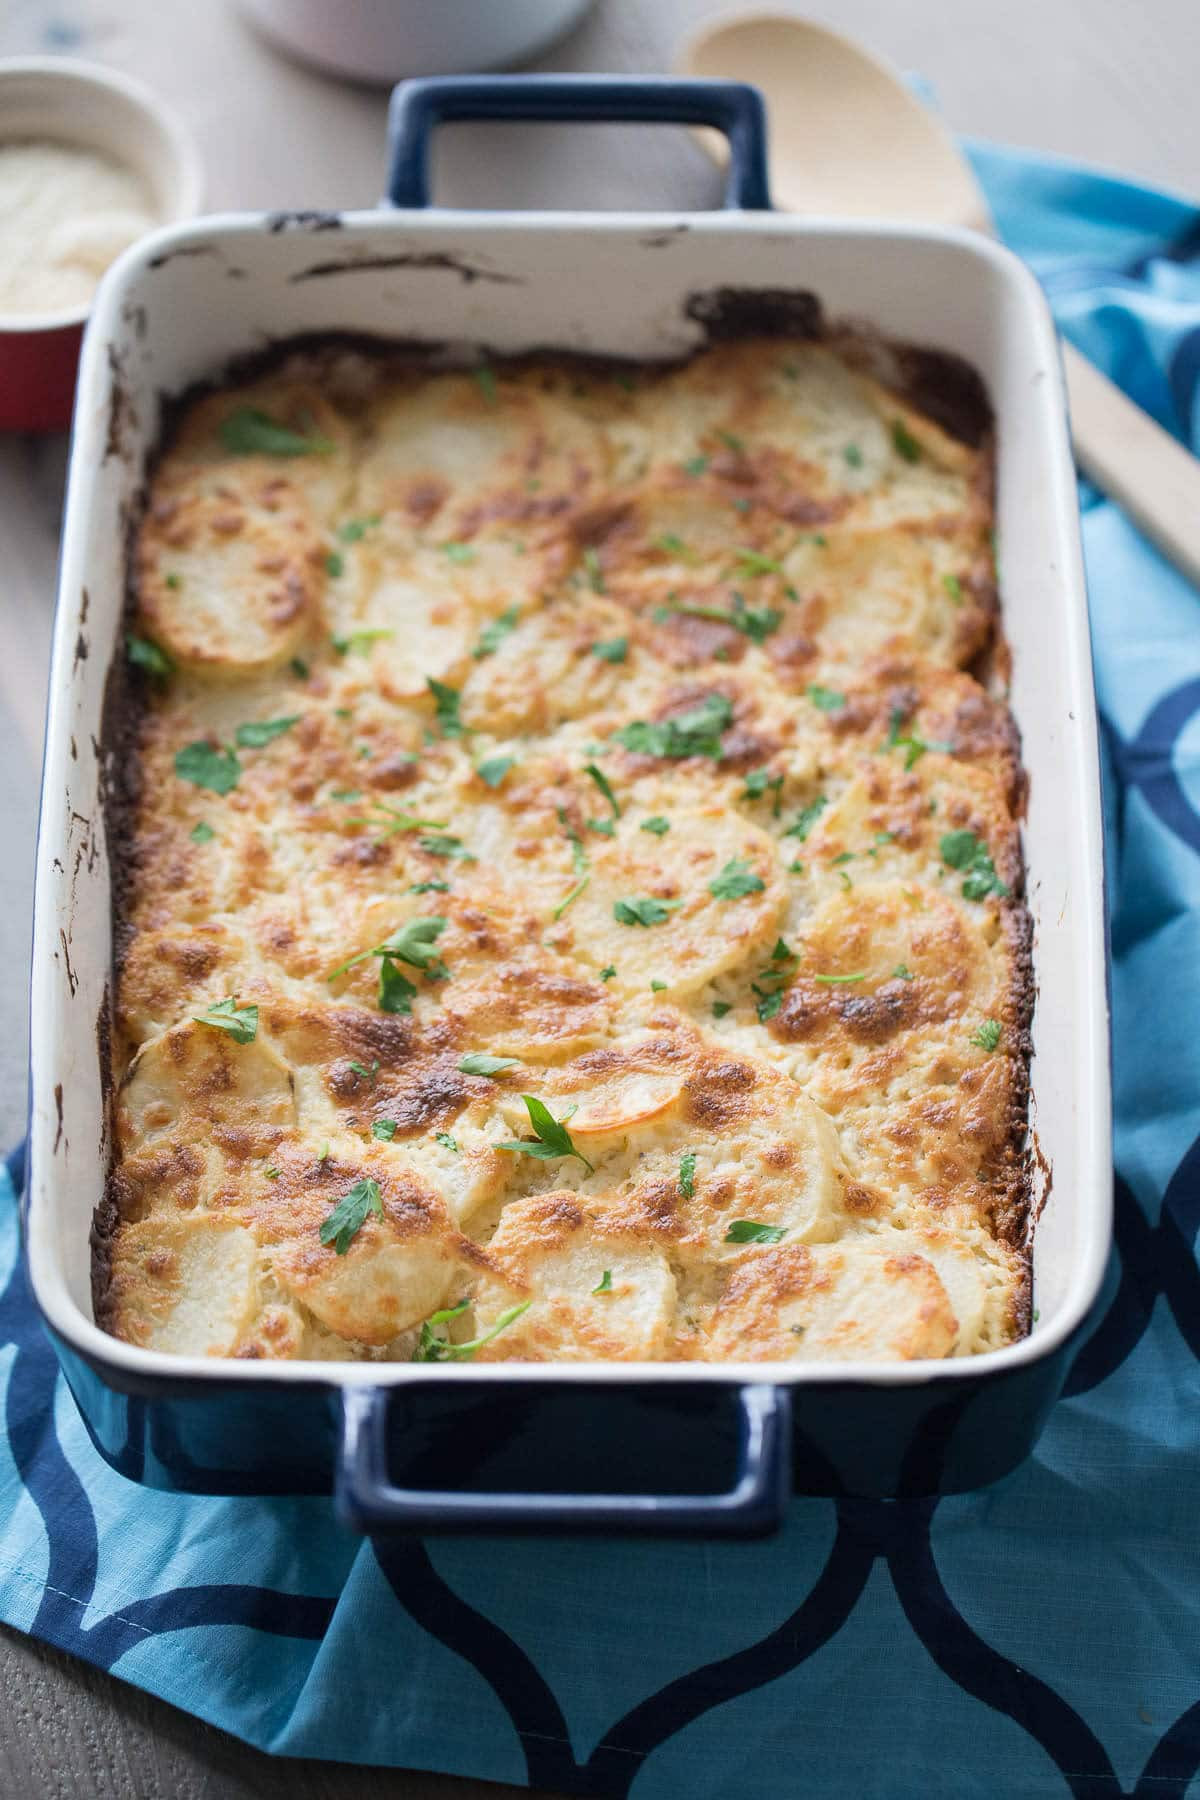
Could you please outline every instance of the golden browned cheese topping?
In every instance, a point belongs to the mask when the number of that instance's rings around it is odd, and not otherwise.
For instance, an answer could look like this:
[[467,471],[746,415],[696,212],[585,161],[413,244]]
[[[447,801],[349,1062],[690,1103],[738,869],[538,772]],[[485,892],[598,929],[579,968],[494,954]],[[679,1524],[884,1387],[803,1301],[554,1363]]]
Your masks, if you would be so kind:
[[680,367],[626,372],[549,359],[438,373],[329,350],[191,404],[157,469],[134,548],[131,658],[144,698],[128,753],[136,788],[121,847],[115,1166],[95,1230],[97,1315],[119,1337],[148,1348],[212,1357],[467,1360],[874,1360],[959,1356],[1003,1345],[1026,1329],[1025,1128],[1030,977],[1019,840],[1020,747],[998,683],[989,443],[965,445],[885,384],[851,342],[770,340],[717,345]]

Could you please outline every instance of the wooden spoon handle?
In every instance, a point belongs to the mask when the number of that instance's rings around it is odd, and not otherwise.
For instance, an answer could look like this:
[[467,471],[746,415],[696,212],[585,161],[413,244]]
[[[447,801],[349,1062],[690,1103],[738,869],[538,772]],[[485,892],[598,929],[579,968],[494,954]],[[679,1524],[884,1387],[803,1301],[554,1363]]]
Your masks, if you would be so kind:
[[1169,434],[1066,340],[1061,340],[1075,454],[1082,472],[1125,510],[1137,527],[1194,584],[1200,587],[1200,460]]

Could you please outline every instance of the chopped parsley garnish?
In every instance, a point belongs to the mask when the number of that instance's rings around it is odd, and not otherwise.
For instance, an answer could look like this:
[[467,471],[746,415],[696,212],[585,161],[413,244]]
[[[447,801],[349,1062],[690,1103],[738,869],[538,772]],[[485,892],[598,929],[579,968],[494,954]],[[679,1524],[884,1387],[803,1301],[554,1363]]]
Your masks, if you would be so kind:
[[292,715],[273,720],[244,723],[236,728],[235,739],[238,746],[244,748],[260,748],[287,732],[299,719],[301,715]]
[[751,576],[782,573],[782,566],[779,560],[762,554],[750,548],[737,548],[734,552],[738,573]]
[[594,1172],[593,1165],[576,1147],[567,1128],[567,1121],[578,1108],[572,1107],[562,1121],[556,1120],[542,1100],[530,1095],[522,1095],[536,1140],[507,1141],[496,1147],[501,1150],[516,1154],[525,1154],[544,1160],[559,1158],[573,1158],[581,1161],[590,1173]]
[[963,596],[962,584],[959,576],[953,573],[945,573],[942,578],[943,587],[952,600],[956,603],[961,603]]
[[325,567],[329,576],[336,579],[344,573],[345,564],[343,556],[339,551],[333,550],[328,553],[325,560]]
[[1009,895],[1010,889],[999,877],[985,843],[967,830],[958,830],[941,836],[940,853],[943,861],[947,866],[965,873],[961,891],[964,898],[973,901],[980,901],[993,894],[1003,899]]
[[354,651],[360,651],[368,649],[377,642],[391,638],[395,633],[389,628],[363,628],[343,634],[334,634],[331,639],[331,645],[338,655],[344,656]]
[[970,1043],[990,1053],[998,1047],[1001,1035],[1001,1026],[996,1020],[989,1018],[984,1020],[980,1027],[970,1035]]
[[414,894],[423,894],[431,892],[445,893],[450,891],[450,885],[447,881],[439,879],[432,879],[410,885],[407,891]]
[[484,626],[472,654],[476,661],[496,652],[505,638],[514,631],[519,622],[520,614],[519,607],[514,606],[507,609],[499,616]]
[[832,858],[831,862],[831,866],[837,866],[854,859],[855,853],[847,851],[839,854]]
[[282,1171],[278,1167],[272,1166],[268,1166],[264,1171],[265,1178],[271,1181],[279,1180]]
[[756,1010],[759,1021],[765,1023],[778,1014],[782,1003],[784,990],[791,979],[798,957],[780,936],[776,941],[769,964],[750,985],[756,997]]
[[467,849],[459,837],[451,834],[425,835],[417,839],[417,847],[428,855],[440,858],[468,861],[477,861],[474,853]]
[[206,740],[199,740],[184,747],[176,753],[174,760],[175,773],[181,778],[199,787],[225,796],[237,785],[242,767],[234,751],[216,746]]
[[299,656],[291,659],[289,667],[299,680],[308,680],[310,673],[309,664]]
[[379,1065],[378,1059],[374,1059],[369,1068],[359,1061],[350,1060],[348,1066],[353,1072],[367,1081],[373,1089],[377,1080]]
[[719,874],[708,885],[708,890],[713,897],[720,900],[733,900],[763,891],[765,883],[742,858],[729,859]]
[[211,826],[206,821],[198,821],[189,834],[191,841],[198,844],[206,843],[212,840],[216,834]]
[[756,609],[747,606],[743,595],[736,592],[732,596],[732,611],[725,611],[720,608],[701,604],[674,602],[655,608],[652,616],[659,622],[664,622],[673,616],[694,617],[708,620],[739,631],[759,645],[778,628],[784,616],[779,610],[770,608]]
[[732,1222],[724,1238],[724,1242],[738,1244],[756,1243],[763,1244],[776,1244],[786,1235],[785,1229],[751,1220],[738,1220]]
[[743,454],[745,447],[744,442],[739,436],[725,429],[717,429],[714,435],[730,450],[736,454]]
[[915,978],[904,963],[899,963],[892,972],[892,977],[906,982],[912,981]]
[[696,1160],[696,1152],[686,1152],[681,1157],[679,1166],[678,1183],[680,1194],[685,1198],[691,1198],[694,1194],[694,1179]]
[[628,641],[624,636],[615,639],[599,641],[590,646],[592,654],[611,664],[621,664],[627,659]]
[[459,716],[459,709],[461,696],[459,690],[427,677],[426,686],[435,702],[436,720],[443,738],[461,737],[465,728]]
[[592,1295],[599,1295],[613,1292],[612,1270],[605,1269],[597,1286],[591,1291]]
[[863,981],[867,978],[869,971],[862,971],[844,975],[830,974],[816,974],[812,976],[814,982],[825,985],[837,985],[856,984]]
[[362,799],[362,790],[354,788],[332,789],[328,796],[329,800],[341,803],[351,803]]
[[714,1018],[719,1019],[725,1017],[732,1009],[732,1003],[723,1001],[715,1001],[712,1006],[712,1014]]
[[587,763],[583,771],[593,780],[611,809],[615,819],[619,819],[621,815],[621,809],[608,779],[600,768],[594,763]]
[[127,636],[126,643],[127,655],[130,662],[158,679],[166,679],[174,670],[175,665],[171,657],[151,640],[131,634]]
[[396,1015],[410,1015],[412,1009],[411,1004],[417,993],[417,988],[390,957],[381,957],[379,971],[378,1004],[381,1012]]
[[[346,824],[367,826],[381,836],[389,836],[416,830],[439,830],[447,822],[418,817],[379,801],[373,801],[370,813],[366,816],[348,818]],[[358,790],[342,790],[330,798],[358,799],[360,795]]]
[[756,1003],[756,1013],[760,1022],[765,1023],[778,1014],[783,1002],[783,989],[778,989],[772,992],[760,993]]
[[244,1045],[254,1041],[257,1034],[259,1019],[259,1009],[256,1003],[239,1008],[235,997],[231,996],[208,1007],[204,1015],[194,1015],[195,1021],[226,1032],[237,1044]]
[[599,555],[594,546],[588,546],[583,553],[583,563],[589,586],[593,592],[600,594],[606,592],[604,577]]
[[399,1128],[398,1121],[390,1119],[377,1119],[372,1123],[371,1132],[372,1137],[381,1141],[390,1142],[395,1136]]
[[498,787],[511,768],[515,766],[516,759],[510,755],[488,759],[476,766],[476,774],[492,789]]
[[921,447],[902,420],[897,418],[892,423],[892,443],[898,455],[907,462],[914,464],[921,460]]
[[494,374],[490,367],[484,365],[472,370],[473,377],[479,388],[486,404],[490,406],[496,406],[498,397],[496,379]]
[[176,591],[182,589],[182,577],[176,572],[171,572],[165,575],[164,580],[165,586],[171,590]]
[[950,742],[925,740],[914,728],[902,735],[900,728],[904,720],[904,710],[897,708],[892,711],[888,735],[884,745],[884,749],[901,748],[906,749],[905,770],[911,770],[922,755],[930,751],[950,754],[955,747]]
[[435,1142],[453,1153],[458,1153],[460,1148],[456,1139],[450,1134],[440,1130],[434,1134]]
[[680,759],[696,755],[718,758],[721,753],[721,736],[732,722],[733,708],[728,699],[718,694],[711,694],[701,703],[687,712],[667,721],[635,721],[613,732],[613,739],[629,751],[663,758]]
[[846,703],[846,698],[843,693],[818,684],[810,684],[807,689],[807,695],[812,704],[825,713],[842,709]]
[[632,897],[615,901],[613,909],[614,920],[622,925],[649,927],[665,922],[672,911],[676,910],[684,904],[682,900],[665,901],[652,897]]
[[685,558],[688,554],[687,545],[677,534],[662,534],[653,539],[654,546],[666,554]]
[[785,830],[783,837],[795,837],[803,842],[807,839],[811,830],[829,803],[826,796],[820,794],[802,810],[792,825]]
[[519,1059],[508,1057],[497,1057],[487,1053],[469,1053],[462,1058],[457,1066],[459,1072],[469,1075],[489,1077],[519,1066]]
[[443,916],[429,916],[409,920],[381,944],[357,953],[335,969],[326,979],[331,982],[352,968],[372,957],[389,958],[401,961],[432,975],[444,975],[448,972],[433,946],[448,922]]
[[772,816],[778,818],[781,811],[781,797],[784,780],[783,774],[771,776],[766,768],[748,772],[746,776],[742,797],[750,799],[762,798],[766,792],[771,791],[774,795]]
[[330,440],[318,435],[304,435],[281,425],[260,409],[247,406],[237,409],[223,420],[219,428],[219,437],[224,448],[236,455],[262,455],[283,457],[332,453],[335,447]]
[[661,837],[670,830],[670,820],[660,815],[656,815],[641,822],[639,829]]
[[343,543],[352,543],[360,540],[369,528],[378,525],[381,521],[381,515],[377,513],[359,518],[350,519],[338,528],[336,535]]
[[468,564],[474,561],[476,552],[470,544],[459,541],[446,541],[440,547],[442,552],[451,563],[462,564]]
[[586,822],[588,829],[595,833],[609,837],[614,837],[616,828],[616,820],[610,819],[589,818]]
[[471,1357],[528,1310],[531,1302],[527,1300],[503,1311],[489,1331],[468,1342],[455,1343],[435,1332],[434,1326],[445,1324],[460,1316],[468,1307],[470,1301],[464,1300],[453,1307],[439,1310],[421,1325],[420,1336],[413,1360],[419,1362],[437,1362]]
[[683,467],[685,473],[690,476],[695,477],[702,475],[707,471],[709,464],[709,459],[707,455],[701,454],[692,457],[684,462]]
[[860,449],[857,444],[852,443],[845,446],[843,452],[844,459],[849,467],[856,469],[862,468],[864,458]]
[[371,1213],[383,1218],[383,1208],[379,1183],[370,1177],[363,1177],[343,1196],[321,1225],[319,1235],[321,1244],[327,1247],[332,1244],[336,1254],[343,1257],[348,1251],[351,1243]]

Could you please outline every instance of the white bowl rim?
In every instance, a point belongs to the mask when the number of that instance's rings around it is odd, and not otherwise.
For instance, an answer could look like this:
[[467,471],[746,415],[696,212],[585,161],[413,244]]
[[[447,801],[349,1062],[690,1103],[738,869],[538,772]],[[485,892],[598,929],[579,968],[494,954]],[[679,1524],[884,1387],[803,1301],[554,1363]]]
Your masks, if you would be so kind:
[[[202,162],[194,139],[177,114],[145,84],[121,71],[88,60],[48,55],[0,59],[0,94],[9,77],[43,76],[63,80],[63,87],[85,85],[102,94],[116,94],[143,111],[157,126],[170,147],[179,198],[175,206],[156,222],[156,229],[185,221],[198,214],[203,186]],[[94,296],[85,304],[50,312],[0,313],[0,335],[28,335],[84,326],[94,303]]]

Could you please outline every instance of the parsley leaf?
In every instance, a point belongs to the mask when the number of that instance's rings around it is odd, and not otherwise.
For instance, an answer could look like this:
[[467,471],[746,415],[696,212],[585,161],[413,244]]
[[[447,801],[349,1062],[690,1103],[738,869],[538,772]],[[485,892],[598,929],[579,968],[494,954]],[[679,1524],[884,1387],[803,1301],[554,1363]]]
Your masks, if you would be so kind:
[[223,749],[205,740],[198,740],[184,747],[176,753],[174,760],[175,773],[181,778],[199,787],[224,795],[230,792],[237,785],[241,771],[240,761],[232,749]]
[[476,861],[475,855],[466,848],[459,837],[451,834],[436,834],[423,836],[417,839],[418,848],[427,854],[440,858]]
[[321,1225],[319,1235],[321,1244],[327,1247],[332,1244],[337,1255],[342,1256],[348,1252],[351,1243],[371,1212],[382,1219],[383,1209],[379,1184],[372,1177],[364,1177],[343,1196]]
[[906,748],[905,768],[910,771],[922,755],[928,752],[953,753],[954,745],[950,742],[926,740],[913,728],[906,735],[899,731],[905,717],[902,709],[896,708],[891,713],[889,733],[884,745],[885,749],[901,747]]
[[378,1059],[374,1059],[370,1068],[366,1067],[363,1063],[355,1060],[350,1060],[347,1067],[367,1081],[372,1088],[376,1085],[379,1066]]
[[856,984],[866,979],[869,971],[861,971],[854,973],[842,975],[830,974],[816,974],[812,976],[814,982],[825,985],[837,985]]
[[738,548],[734,551],[738,573],[753,576],[780,573],[782,566],[779,560],[762,554],[750,548]]
[[695,477],[702,475],[707,471],[709,464],[709,459],[707,455],[701,454],[692,457],[683,463],[684,472],[690,476]]
[[438,1144],[454,1153],[459,1153],[459,1146],[457,1140],[450,1134],[440,1130],[434,1134],[435,1140]]
[[513,632],[519,623],[520,615],[519,607],[514,606],[507,609],[496,618],[488,622],[482,629],[477,643],[472,653],[474,659],[479,660],[496,652],[505,638]]
[[491,1076],[519,1066],[519,1059],[507,1057],[498,1057],[485,1053],[468,1053],[458,1062],[458,1071],[468,1075]]
[[670,914],[684,904],[682,900],[664,901],[651,897],[632,897],[615,901],[613,909],[614,920],[622,925],[649,927],[666,921]]
[[727,1243],[742,1244],[750,1243],[771,1244],[778,1243],[786,1234],[785,1229],[750,1220],[738,1220],[731,1223],[723,1241]]
[[332,647],[338,655],[344,656],[353,651],[369,649],[375,642],[391,638],[394,634],[390,628],[363,628],[344,634],[334,634],[331,639]]
[[475,550],[470,544],[459,541],[446,541],[440,547],[443,553],[451,563],[463,565],[473,562],[475,558]]
[[599,979],[602,981],[607,981],[615,977],[617,972],[615,966],[610,964],[600,971]]
[[899,963],[892,972],[892,978],[901,980],[907,982],[911,981],[915,978],[904,963]]
[[158,679],[166,679],[174,671],[175,665],[172,658],[151,640],[130,634],[126,639],[127,656],[130,662]]
[[200,844],[206,843],[212,840],[216,834],[211,826],[206,821],[198,821],[189,834],[191,841]]
[[612,810],[615,819],[619,819],[621,815],[621,809],[609,781],[601,769],[594,763],[588,763],[583,770],[595,783]]
[[194,1015],[195,1021],[226,1032],[237,1043],[243,1045],[254,1041],[257,1034],[259,1018],[259,1007],[255,1004],[239,1008],[234,996],[210,1005],[204,1015]]
[[814,825],[829,803],[826,796],[820,794],[802,810],[793,824],[784,831],[783,837],[795,837],[801,841],[805,841]]
[[352,543],[360,540],[369,528],[381,523],[381,514],[377,513],[360,518],[350,519],[338,528],[336,535],[343,543]]
[[959,576],[953,573],[945,573],[942,578],[942,584],[945,591],[956,604],[961,603],[963,596],[962,582]]
[[247,406],[237,409],[222,421],[218,434],[224,448],[236,455],[263,455],[284,457],[332,453],[335,447],[331,441],[318,435],[307,436],[283,426],[260,409]]
[[907,462],[914,464],[921,460],[921,447],[902,420],[897,418],[892,423],[892,443],[898,455]]
[[727,1015],[732,1009],[732,1003],[723,1001],[714,1001],[712,1008],[712,1013],[714,1018],[719,1019]]
[[396,959],[431,974],[446,974],[445,968],[433,947],[435,941],[445,929],[448,920],[441,916],[427,916],[410,920],[381,944],[357,953],[335,969],[326,979],[331,982],[346,971],[373,956]]
[[444,738],[461,737],[465,728],[459,716],[460,691],[431,678],[427,678],[426,686],[435,701],[436,719]]
[[780,989],[773,992],[760,992],[756,1004],[756,1011],[759,1021],[765,1023],[778,1014],[783,1002],[783,991]]
[[432,1327],[452,1320],[466,1310],[469,1302],[464,1300],[455,1307],[438,1311],[422,1324],[418,1346],[414,1354],[414,1362],[433,1362],[469,1358],[527,1311],[531,1303],[527,1300],[507,1309],[499,1315],[490,1330],[475,1339],[462,1343],[454,1343],[435,1334]]
[[494,374],[490,367],[483,365],[471,371],[487,406],[496,406],[498,397],[496,379]]
[[765,883],[749,866],[745,859],[734,858],[729,860],[719,874],[707,886],[714,899],[733,900],[763,891]]
[[961,890],[963,897],[973,901],[980,901],[993,894],[1001,898],[1008,897],[1010,889],[999,877],[985,843],[968,830],[958,830],[941,836],[940,851],[943,861],[947,866],[963,872],[965,876]]
[[843,452],[844,459],[849,467],[857,469],[862,467],[864,460],[860,449],[857,444],[852,443],[845,446]]
[[685,1198],[691,1198],[694,1194],[694,1179],[696,1159],[696,1152],[686,1152],[681,1157],[679,1166],[678,1183],[680,1194]]
[[711,694],[695,708],[664,722],[635,721],[613,732],[614,740],[630,751],[662,758],[680,759],[700,754],[716,758],[721,755],[721,736],[732,722],[733,708],[728,699],[718,694]]
[[642,821],[639,828],[658,836],[666,834],[670,829],[670,821],[661,815],[657,815]]
[[742,797],[750,799],[762,798],[768,790],[774,794],[772,816],[778,818],[781,811],[781,800],[784,777],[782,773],[772,776],[766,768],[747,772]]
[[410,885],[407,891],[414,894],[423,894],[431,892],[445,893],[450,891],[450,884],[443,880],[433,879]]
[[336,579],[344,573],[345,563],[342,555],[339,551],[333,550],[327,554],[325,561],[326,570],[329,576]]
[[510,755],[488,759],[476,766],[476,773],[488,787],[494,789],[500,785],[506,775],[516,763],[516,759]]
[[399,1128],[398,1121],[387,1119],[377,1119],[372,1123],[371,1132],[372,1137],[380,1141],[389,1142],[393,1140]]
[[411,1015],[411,1003],[418,990],[390,957],[384,955],[380,961],[378,997],[379,1010],[394,1015]]
[[627,659],[628,641],[624,636],[615,639],[599,641],[590,646],[592,654],[611,664],[621,664]]
[[575,1146],[564,1121],[555,1120],[546,1105],[534,1096],[522,1095],[537,1141],[510,1141],[500,1144],[496,1148],[512,1153],[529,1155],[545,1160],[562,1157],[579,1159],[590,1172],[594,1172],[593,1165]]
[[245,723],[236,728],[235,739],[238,746],[244,748],[258,748],[264,746],[285,733],[298,721],[301,715],[292,715],[273,720]]
[[842,709],[847,702],[844,693],[816,684],[810,684],[807,690],[808,699],[821,711],[830,712]]
[[599,1295],[613,1292],[612,1270],[605,1269],[598,1285],[591,1291],[592,1295]]
[[970,1043],[990,1053],[998,1047],[1001,1035],[1001,1026],[997,1021],[987,1017],[976,1031],[971,1034]]
[[583,553],[583,562],[589,586],[594,593],[602,594],[606,591],[603,571],[598,552],[594,546],[587,546]]

